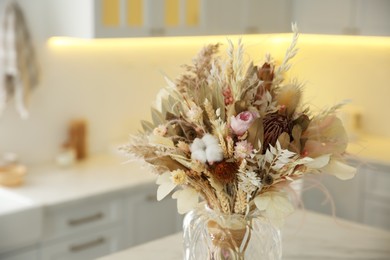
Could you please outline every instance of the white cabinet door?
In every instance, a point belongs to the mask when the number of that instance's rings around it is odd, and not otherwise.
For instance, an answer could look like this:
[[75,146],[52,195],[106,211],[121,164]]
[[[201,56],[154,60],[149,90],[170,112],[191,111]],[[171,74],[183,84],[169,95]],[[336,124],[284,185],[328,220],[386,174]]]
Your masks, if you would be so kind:
[[[334,176],[324,174],[307,176],[304,180],[304,186],[302,196],[303,203],[305,208],[311,210],[325,214],[332,215],[333,213],[338,217],[339,217],[354,221],[360,221],[361,211],[364,199],[363,185],[364,179],[364,174],[360,174],[359,171],[355,178],[345,181],[340,180]],[[332,204],[334,204],[334,213],[332,205]]]
[[292,21],[296,22],[301,32],[305,33],[334,34],[352,33],[352,31],[356,25],[354,18],[354,10],[352,5],[353,1],[348,1],[330,0],[324,1],[302,0],[293,0],[292,17]]
[[92,198],[75,202],[68,205],[51,207],[46,210],[44,230],[44,239],[45,241],[62,237],[69,235],[87,231],[109,225],[119,223],[123,218],[123,207],[122,209],[123,202],[121,198],[116,197],[108,198]]
[[364,171],[365,179],[364,191],[363,191],[365,195],[364,206],[362,217],[362,221],[363,223],[381,228],[390,229],[390,184],[390,167],[382,165],[376,164],[368,165]]
[[182,225],[182,217],[177,213],[176,200],[170,199],[169,196],[165,199],[161,201],[156,201],[156,193],[157,185],[152,184],[140,192],[129,196],[126,201],[126,220],[127,224],[125,238],[126,236],[126,246],[132,246],[162,237],[176,232],[180,230]]
[[58,242],[48,245],[42,247],[41,252],[42,257],[41,260],[83,260],[94,259],[117,251],[122,248],[122,238],[123,230],[120,228],[114,228],[106,230],[87,233],[87,232],[81,235],[76,235],[68,238],[62,242]]

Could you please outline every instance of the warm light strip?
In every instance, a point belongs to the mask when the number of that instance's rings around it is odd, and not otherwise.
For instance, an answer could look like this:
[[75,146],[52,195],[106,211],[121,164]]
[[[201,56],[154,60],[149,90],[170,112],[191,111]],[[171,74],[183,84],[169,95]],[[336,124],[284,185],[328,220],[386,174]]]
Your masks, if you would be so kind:
[[[157,45],[183,45],[204,44],[210,42],[225,42],[227,38],[234,40],[241,38],[247,41],[261,41],[265,39],[270,42],[277,44],[283,44],[291,42],[291,34],[266,34],[252,35],[232,35],[202,36],[180,37],[170,37],[122,38],[110,38],[88,39],[65,37],[52,37],[48,39],[48,43],[49,47],[66,47],[92,45],[102,47],[129,46],[136,45],[146,45],[150,46]],[[314,45],[318,44],[341,45],[348,45],[352,46],[357,45],[367,45],[390,46],[390,37],[364,36],[325,35],[301,34],[300,39],[301,43]]]

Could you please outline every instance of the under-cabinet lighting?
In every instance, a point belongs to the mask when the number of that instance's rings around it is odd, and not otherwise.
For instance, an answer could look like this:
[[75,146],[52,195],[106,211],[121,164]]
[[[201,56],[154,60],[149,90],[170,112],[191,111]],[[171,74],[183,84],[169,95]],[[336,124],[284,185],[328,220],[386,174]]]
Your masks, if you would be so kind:
[[[60,47],[83,46],[87,45],[90,46],[102,47],[131,46],[143,46],[180,45],[203,45],[209,43],[213,43],[217,42],[226,43],[226,39],[230,39],[234,41],[240,38],[247,42],[260,43],[264,41],[277,45],[282,44],[289,44],[291,40],[291,34],[288,33],[284,34],[261,34],[239,35],[232,35],[202,36],[180,37],[156,37],[134,38],[110,38],[88,39],[65,37],[53,37],[49,38],[48,43],[49,47]],[[390,46],[390,37],[364,36],[327,35],[301,34],[299,43],[303,44],[318,45],[316,44],[327,45],[349,45],[353,46],[366,45]]]

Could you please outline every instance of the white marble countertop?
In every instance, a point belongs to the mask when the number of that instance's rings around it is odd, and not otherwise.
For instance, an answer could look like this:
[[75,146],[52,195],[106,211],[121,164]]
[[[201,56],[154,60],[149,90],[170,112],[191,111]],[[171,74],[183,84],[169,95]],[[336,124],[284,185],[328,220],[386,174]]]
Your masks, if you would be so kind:
[[137,187],[143,184],[154,182],[156,176],[146,170],[143,170],[140,164],[136,162],[124,163],[126,159],[118,156],[105,154],[93,156],[84,161],[75,164],[66,168],[62,168],[55,164],[56,163],[29,167],[26,176],[25,182],[22,186],[9,188],[0,186],[0,191],[10,192],[19,196],[27,198],[37,205],[46,206],[58,205],[64,203],[102,194],[113,192],[119,192],[126,189]]
[[[283,244],[283,260],[318,260],[322,259],[327,260],[331,259],[378,260],[390,260],[390,232],[383,231],[366,226],[307,211],[297,211],[287,219],[286,223],[282,230]],[[157,259],[162,260],[182,260],[182,234],[178,233],[167,237],[100,258],[100,260],[123,260],[134,259],[153,260]]]

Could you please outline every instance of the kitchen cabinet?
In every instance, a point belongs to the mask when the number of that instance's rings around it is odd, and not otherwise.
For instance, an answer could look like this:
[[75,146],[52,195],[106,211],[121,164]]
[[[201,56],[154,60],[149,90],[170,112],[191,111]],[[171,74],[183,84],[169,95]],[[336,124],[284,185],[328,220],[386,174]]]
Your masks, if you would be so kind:
[[49,207],[45,208],[43,237],[41,245],[41,260],[55,260],[63,259],[76,260],[93,259],[99,256],[113,252],[123,248],[123,227],[124,223],[123,208],[123,201],[121,195],[108,195],[104,196],[96,196]]
[[156,191],[157,187],[154,183],[146,186],[135,194],[130,195],[125,199],[126,223],[125,235],[126,247],[137,245],[149,241],[178,232],[182,229],[182,222],[183,216],[177,213],[176,200],[167,197],[167,198],[161,201],[157,201],[156,196]]
[[[303,194],[302,198],[305,208],[318,212],[331,215],[333,214],[330,200],[334,203],[335,209],[334,214],[339,217],[377,227],[390,230],[390,191],[388,188],[390,185],[390,166],[378,163],[373,163],[361,164],[357,162],[358,167],[358,171],[354,179],[345,181],[341,181],[334,176],[324,175],[306,178],[305,181],[304,190],[307,189]],[[327,203],[321,203],[321,201],[327,201]],[[328,200],[326,192],[329,196]]]
[[372,1],[360,0],[343,1],[333,0],[322,1],[302,0],[292,0],[292,12],[291,16],[293,21],[297,22],[298,26],[303,33],[322,34],[336,34],[359,35],[390,36],[390,21],[389,17],[390,7],[390,1],[386,0],[376,0]]
[[334,0],[324,1],[300,0],[215,0],[211,1],[203,0],[87,0],[83,1],[73,0],[53,0],[47,1],[48,19],[47,27],[50,36],[66,36],[86,38],[148,37],[153,36],[213,35],[227,34],[276,33],[291,32],[291,22],[296,22],[302,33],[329,34],[376,35],[383,36],[390,35],[390,21],[388,14],[390,7],[390,2],[386,0],[367,1],[363,0],[343,1]]
[[133,37],[158,36],[205,35],[220,34],[263,33],[287,32],[291,31],[290,1],[282,0],[267,1],[249,0],[240,1],[236,0],[215,0],[211,1],[203,0],[87,0],[83,1],[73,0],[50,0],[48,4],[48,24],[49,36],[66,36],[88,38]]
[[122,229],[120,226],[109,229],[104,229],[92,232],[91,231],[73,235],[59,242],[43,245],[41,251],[41,260],[63,260],[67,259],[72,260],[81,260],[94,259],[97,257],[111,253],[123,248],[121,243],[122,243],[121,235]]
[[38,247],[32,247],[34,248],[23,249],[16,251],[18,252],[13,252],[5,254],[0,254],[0,259],[3,260],[39,260],[39,252],[37,248]]

